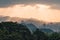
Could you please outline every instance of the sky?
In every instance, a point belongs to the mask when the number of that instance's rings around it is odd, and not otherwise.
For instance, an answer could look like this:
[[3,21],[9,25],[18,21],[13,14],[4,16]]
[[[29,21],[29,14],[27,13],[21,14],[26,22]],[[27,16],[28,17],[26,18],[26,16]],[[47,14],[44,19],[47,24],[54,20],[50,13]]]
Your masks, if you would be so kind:
[[5,16],[15,17],[26,18],[35,18],[39,20],[42,20],[48,22],[60,22],[60,0],[0,0],[0,15]]

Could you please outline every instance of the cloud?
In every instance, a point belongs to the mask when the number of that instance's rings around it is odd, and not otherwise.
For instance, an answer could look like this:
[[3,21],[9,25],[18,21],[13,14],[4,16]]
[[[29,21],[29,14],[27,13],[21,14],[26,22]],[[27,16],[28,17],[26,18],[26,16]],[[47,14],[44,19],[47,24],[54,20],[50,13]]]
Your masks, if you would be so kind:
[[49,8],[54,9],[60,10],[60,5],[58,4],[54,4],[56,5],[50,5],[52,6]]
[[[0,0],[0,7],[3,7],[1,8],[5,7],[9,7],[13,5],[22,4],[26,5],[37,4],[41,4],[50,5],[52,7],[50,8],[55,8],[60,9],[60,0]],[[54,5],[55,5],[55,6],[54,7]]]

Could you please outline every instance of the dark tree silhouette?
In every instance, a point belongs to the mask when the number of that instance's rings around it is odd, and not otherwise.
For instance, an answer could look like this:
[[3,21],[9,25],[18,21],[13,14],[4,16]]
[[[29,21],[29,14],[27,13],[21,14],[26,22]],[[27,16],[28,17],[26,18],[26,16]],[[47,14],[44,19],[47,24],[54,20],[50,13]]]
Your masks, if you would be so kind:
[[[48,34],[47,34],[43,32],[38,29],[34,32],[33,33],[32,35],[29,29],[28,29],[26,25],[20,24],[16,22],[1,22],[0,25],[0,40],[60,40],[60,33],[55,33],[49,34],[49,37],[48,35]],[[44,25],[45,25],[45,24],[44,23]]]

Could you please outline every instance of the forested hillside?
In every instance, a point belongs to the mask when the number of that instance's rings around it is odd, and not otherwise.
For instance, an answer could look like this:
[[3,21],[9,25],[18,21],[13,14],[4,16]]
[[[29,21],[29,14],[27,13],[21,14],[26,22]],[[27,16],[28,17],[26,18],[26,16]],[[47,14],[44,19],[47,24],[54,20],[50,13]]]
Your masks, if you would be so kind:
[[32,33],[34,34],[31,34],[30,30],[25,26],[27,25],[20,24],[16,22],[1,22],[0,25],[0,40],[60,40],[60,33],[56,33],[48,34],[43,32],[38,29],[35,29],[37,30]]

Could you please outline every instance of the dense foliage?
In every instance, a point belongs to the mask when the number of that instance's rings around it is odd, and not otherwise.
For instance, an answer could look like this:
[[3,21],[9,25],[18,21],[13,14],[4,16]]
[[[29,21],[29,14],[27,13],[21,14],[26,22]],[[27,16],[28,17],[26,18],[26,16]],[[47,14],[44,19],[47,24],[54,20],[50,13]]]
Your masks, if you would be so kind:
[[58,33],[54,33],[47,35],[47,34],[43,32],[38,29],[36,29],[35,33],[34,31],[32,35],[31,33],[27,27],[25,26],[27,25],[19,24],[16,22],[1,22],[0,25],[0,40],[60,40],[60,34]]

